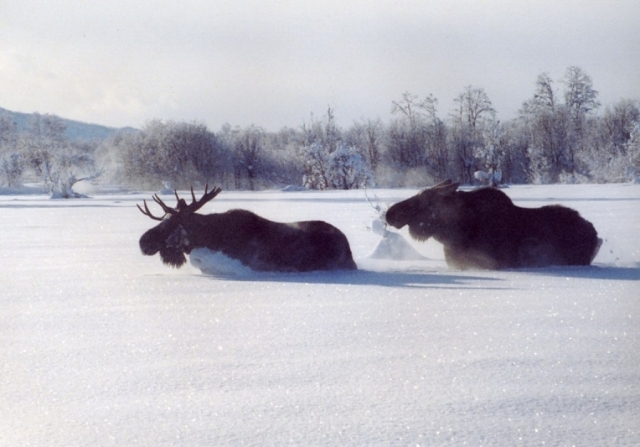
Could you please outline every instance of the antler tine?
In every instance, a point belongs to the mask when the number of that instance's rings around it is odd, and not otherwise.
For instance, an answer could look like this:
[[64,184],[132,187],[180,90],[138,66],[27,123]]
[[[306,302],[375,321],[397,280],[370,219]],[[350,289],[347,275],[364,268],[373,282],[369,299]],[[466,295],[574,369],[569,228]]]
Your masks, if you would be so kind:
[[[193,184],[190,189],[191,191],[192,199],[192,203],[198,202],[197,201],[197,199],[196,199],[193,187]],[[206,193],[206,186],[205,188],[205,195]]]
[[150,211],[146,202],[146,200],[143,200],[144,204],[144,211],[137,203],[136,205],[141,212],[145,215],[153,219],[153,220],[162,221],[164,216],[162,217],[157,217],[153,215]]
[[[162,207],[163,211],[167,214],[176,214],[176,209],[168,207],[159,197],[156,193],[152,197],[154,201]],[[176,196],[177,198],[177,194],[176,192]]]
[[194,212],[201,208],[202,206],[215,197],[223,190],[219,187],[215,187],[210,191],[208,191],[208,183],[205,186],[205,191],[202,197],[198,200],[195,199],[195,195],[192,188],[192,194],[194,201],[189,207],[189,212]]

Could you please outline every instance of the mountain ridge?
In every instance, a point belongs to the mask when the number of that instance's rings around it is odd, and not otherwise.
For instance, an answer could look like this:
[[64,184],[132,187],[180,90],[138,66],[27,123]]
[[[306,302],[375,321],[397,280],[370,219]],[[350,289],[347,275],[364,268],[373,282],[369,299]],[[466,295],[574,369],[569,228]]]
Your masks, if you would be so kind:
[[54,114],[42,114],[38,112],[31,113],[17,112],[0,107],[0,115],[8,116],[13,120],[17,127],[18,132],[25,130],[28,126],[29,121],[33,116],[38,114],[55,116],[61,120],[66,125],[65,136],[72,140],[102,140],[118,132],[124,131],[127,132],[134,132],[138,130],[130,126],[119,128],[111,127],[103,125],[64,118]]

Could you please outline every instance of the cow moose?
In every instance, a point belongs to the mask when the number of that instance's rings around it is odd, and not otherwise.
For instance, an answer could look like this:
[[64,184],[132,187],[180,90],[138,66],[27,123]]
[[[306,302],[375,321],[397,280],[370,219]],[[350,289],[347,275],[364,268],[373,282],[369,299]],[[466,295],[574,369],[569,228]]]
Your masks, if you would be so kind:
[[223,213],[197,214],[196,211],[219,194],[222,189],[215,187],[209,192],[207,185],[202,197],[197,200],[191,187],[192,203],[188,204],[174,191],[177,202],[176,208],[169,207],[156,195],[151,196],[164,212],[163,217],[155,217],[144,200],[144,209],[137,205],[143,214],[161,223],[143,234],[139,242],[142,254],[152,256],[159,252],[163,262],[179,269],[186,261],[186,255],[196,248],[205,248],[222,253],[257,271],[303,271],[349,269],[357,269],[348,241],[344,234],[334,226],[322,221],[308,221],[288,223],[272,222],[247,210],[235,209]]
[[443,244],[446,262],[450,268],[462,270],[469,269],[500,269],[545,267],[552,265],[590,265],[602,244],[593,225],[572,209],[558,205],[545,206],[538,208],[524,208],[515,205],[505,193],[496,188],[486,187],[467,192],[457,190],[459,184],[448,180],[433,187],[424,189],[414,196],[391,206],[386,213],[386,222],[399,229],[408,224],[410,235],[417,240],[424,241],[431,237]]

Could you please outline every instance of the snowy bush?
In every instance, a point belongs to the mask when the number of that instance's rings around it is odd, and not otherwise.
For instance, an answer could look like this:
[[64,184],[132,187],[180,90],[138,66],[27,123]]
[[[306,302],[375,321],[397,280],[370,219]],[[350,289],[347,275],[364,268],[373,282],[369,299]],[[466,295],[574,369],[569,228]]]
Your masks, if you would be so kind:
[[337,149],[329,156],[328,165],[328,173],[331,186],[336,189],[347,190],[374,186],[373,175],[363,158],[353,146],[348,147],[344,144],[340,144]]
[[304,188],[321,190],[328,189],[335,189],[346,190],[374,186],[373,173],[355,147],[339,143],[336,150],[329,152],[329,147],[317,141],[301,149],[301,154],[304,160],[304,167],[303,184]]

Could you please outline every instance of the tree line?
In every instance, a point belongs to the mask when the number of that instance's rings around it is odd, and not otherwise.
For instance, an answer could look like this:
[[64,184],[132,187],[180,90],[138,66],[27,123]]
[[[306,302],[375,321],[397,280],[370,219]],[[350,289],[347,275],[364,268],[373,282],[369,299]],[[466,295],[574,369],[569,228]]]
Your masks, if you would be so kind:
[[640,171],[640,103],[636,100],[624,99],[603,109],[590,77],[580,67],[569,67],[562,79],[555,81],[545,72],[537,77],[532,96],[522,106],[517,117],[505,122],[498,121],[490,99],[483,88],[468,86],[454,99],[455,109],[444,116],[438,109],[438,100],[432,94],[423,98],[408,92],[391,104],[392,118],[386,123],[379,119],[358,121],[345,128],[337,126],[332,107],[319,119],[313,118],[296,128],[286,127],[277,132],[268,132],[258,126],[236,127],[227,124],[215,133],[202,123],[152,120],[139,131],[120,132],[101,141],[72,141],[64,137],[64,122],[55,116],[35,114],[25,130],[18,132],[14,122],[0,115],[0,185],[17,186],[27,177],[41,180],[49,190],[63,189],[84,176],[133,187],[154,189],[168,183],[177,188],[206,183],[221,185],[225,189],[261,189],[291,185],[313,189],[349,189],[376,186],[384,187],[423,186],[444,179],[453,179],[466,184],[624,182],[638,179]]

